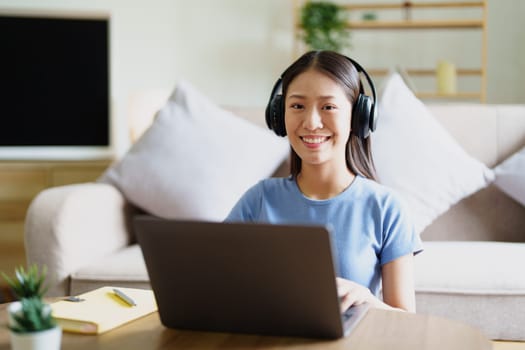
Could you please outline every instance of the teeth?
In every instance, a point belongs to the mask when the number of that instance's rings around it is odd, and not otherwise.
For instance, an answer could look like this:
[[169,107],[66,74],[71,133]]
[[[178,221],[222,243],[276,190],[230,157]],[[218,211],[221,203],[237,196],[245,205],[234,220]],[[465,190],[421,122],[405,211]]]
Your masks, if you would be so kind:
[[324,137],[317,137],[311,138],[307,137],[303,137],[303,141],[308,142],[306,143],[318,144],[323,142],[327,139]]

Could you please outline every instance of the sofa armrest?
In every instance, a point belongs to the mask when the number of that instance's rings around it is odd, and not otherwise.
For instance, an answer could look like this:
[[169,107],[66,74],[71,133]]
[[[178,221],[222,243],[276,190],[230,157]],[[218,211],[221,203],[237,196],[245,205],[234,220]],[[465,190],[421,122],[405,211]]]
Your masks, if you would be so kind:
[[128,223],[130,207],[121,193],[114,186],[100,183],[86,183],[81,184],[62,186],[47,189],[38,194],[31,203],[27,213],[25,224],[25,244],[28,264],[34,263],[47,266],[48,274],[48,296],[69,295],[69,276],[78,269],[94,262],[101,258],[130,244],[132,239]]

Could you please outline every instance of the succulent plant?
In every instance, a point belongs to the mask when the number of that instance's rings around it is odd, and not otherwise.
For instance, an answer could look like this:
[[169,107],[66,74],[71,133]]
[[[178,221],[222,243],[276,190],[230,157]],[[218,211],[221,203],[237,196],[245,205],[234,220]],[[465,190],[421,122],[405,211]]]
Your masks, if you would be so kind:
[[40,270],[37,265],[33,265],[26,270],[22,267],[15,268],[15,278],[11,278],[2,272],[2,276],[7,282],[11,288],[14,294],[20,301],[21,307],[18,311],[11,313],[12,322],[9,327],[13,332],[20,333],[25,333],[41,331],[50,329],[56,326],[56,322],[51,313],[51,309],[48,304],[44,303],[42,298],[46,290],[44,283],[47,271],[45,267]]
[[20,300],[22,306],[20,310],[10,315],[15,323],[11,324],[9,328],[14,332],[19,333],[25,333],[41,331],[50,329],[56,326],[56,321],[52,316],[50,307],[37,297],[30,298],[24,298]]
[[35,297],[42,298],[45,293],[44,284],[47,270],[44,266],[41,271],[40,271],[37,265],[32,265],[26,270],[21,266],[15,269],[16,280],[11,278],[2,272],[2,275],[7,282],[18,299]]

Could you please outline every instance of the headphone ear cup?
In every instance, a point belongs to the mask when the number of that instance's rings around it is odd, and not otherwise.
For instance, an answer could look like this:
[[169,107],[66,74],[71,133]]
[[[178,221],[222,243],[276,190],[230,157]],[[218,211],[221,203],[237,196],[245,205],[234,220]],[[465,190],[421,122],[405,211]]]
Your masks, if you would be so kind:
[[286,136],[286,130],[284,120],[284,103],[282,95],[279,94],[274,96],[267,107],[266,112],[266,122],[268,127],[272,130],[279,136]]
[[373,118],[372,113],[373,103],[371,98],[363,94],[359,94],[359,95],[353,107],[352,112],[352,119],[351,121],[352,133],[361,139],[365,139],[369,136],[370,132],[370,127],[372,124],[375,129],[375,121],[370,119]]
[[378,120],[377,113],[377,105],[376,101],[374,101],[370,115],[370,120],[369,124],[370,128],[370,131],[373,132],[376,130],[377,126],[377,118]]

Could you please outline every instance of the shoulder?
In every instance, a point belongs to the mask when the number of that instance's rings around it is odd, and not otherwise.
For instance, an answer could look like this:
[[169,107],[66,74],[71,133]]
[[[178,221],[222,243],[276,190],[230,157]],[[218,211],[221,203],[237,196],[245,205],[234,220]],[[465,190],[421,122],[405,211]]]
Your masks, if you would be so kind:
[[402,200],[398,193],[391,188],[377,182],[373,180],[365,178],[361,176],[357,176],[355,182],[356,180],[356,190],[359,196],[360,196],[364,199],[375,201],[384,205],[393,205],[398,206],[402,205]]
[[289,195],[290,191],[292,191],[294,182],[291,178],[269,178],[260,181],[248,189],[237,202],[226,219],[226,221],[251,221],[258,220],[268,203],[282,203]]
[[291,177],[289,178],[269,178],[261,180],[246,191],[242,199],[247,200],[260,200],[266,198],[272,198],[278,195],[281,195],[288,192],[292,190],[294,183]]
[[292,177],[274,177],[270,178],[267,178],[260,181],[255,185],[251,188],[263,194],[270,194],[278,192],[286,192],[292,190],[295,183]]
[[398,192],[391,188],[372,180],[360,176],[356,178],[357,182],[357,191],[360,198],[370,209],[375,210],[378,215],[384,221],[396,220],[400,218],[404,220],[412,221],[409,209],[403,197]]

